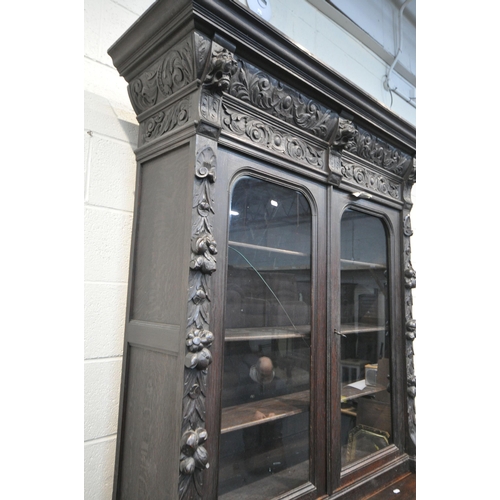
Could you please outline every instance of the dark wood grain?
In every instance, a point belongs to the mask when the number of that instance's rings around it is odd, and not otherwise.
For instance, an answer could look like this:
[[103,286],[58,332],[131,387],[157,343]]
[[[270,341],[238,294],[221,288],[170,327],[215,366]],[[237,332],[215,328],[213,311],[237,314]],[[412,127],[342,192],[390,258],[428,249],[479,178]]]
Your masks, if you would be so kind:
[[[180,401],[176,393],[175,379],[178,379],[176,358],[166,354],[132,346],[129,351],[127,404],[124,413],[124,437],[122,441],[122,467],[120,477],[120,499],[125,500],[136,500],[140,498],[148,498],[152,500],[160,500],[166,498],[174,498],[177,488],[178,464],[169,460],[165,461],[165,457],[170,455],[172,449],[178,448],[180,429],[180,423],[168,418],[168,415],[180,415]],[[170,384],[163,383],[168,379]]]
[[187,229],[186,218],[186,198],[189,193],[186,189],[186,171],[176,167],[187,160],[188,147],[184,147],[149,161],[141,167],[141,182],[140,203],[136,233],[136,248],[135,252],[131,319],[170,324],[180,324],[183,299],[182,295],[170,293],[171,288],[179,285],[183,272],[180,262],[183,256]]

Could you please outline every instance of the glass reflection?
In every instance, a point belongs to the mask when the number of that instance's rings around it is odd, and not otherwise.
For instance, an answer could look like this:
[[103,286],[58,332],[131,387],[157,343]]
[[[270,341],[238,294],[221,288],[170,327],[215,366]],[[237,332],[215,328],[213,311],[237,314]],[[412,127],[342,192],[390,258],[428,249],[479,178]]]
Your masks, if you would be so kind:
[[389,390],[390,350],[390,329],[388,311],[387,238],[383,222],[377,217],[350,209],[344,212],[341,224],[341,381],[341,410],[342,464],[344,466],[361,459],[387,446],[392,443],[391,406]]
[[225,319],[225,335],[219,480],[219,498],[261,499],[277,496],[308,481],[309,477],[310,341],[311,289],[311,212],[308,201],[300,192],[253,177],[243,177],[235,183],[231,198]]

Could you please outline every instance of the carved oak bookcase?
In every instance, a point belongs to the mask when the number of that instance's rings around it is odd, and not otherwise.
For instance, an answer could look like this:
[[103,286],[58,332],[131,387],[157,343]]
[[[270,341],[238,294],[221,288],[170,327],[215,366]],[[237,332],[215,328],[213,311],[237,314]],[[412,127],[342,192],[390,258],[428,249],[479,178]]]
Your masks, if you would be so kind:
[[279,32],[236,3],[228,0],[159,0],[108,50],[116,67],[126,81],[139,124],[138,167],[114,487],[114,499],[357,499],[363,498],[415,468],[415,384],[412,343],[415,336],[411,290],[416,284],[410,253],[410,191],[415,179],[415,129],[299,48]]

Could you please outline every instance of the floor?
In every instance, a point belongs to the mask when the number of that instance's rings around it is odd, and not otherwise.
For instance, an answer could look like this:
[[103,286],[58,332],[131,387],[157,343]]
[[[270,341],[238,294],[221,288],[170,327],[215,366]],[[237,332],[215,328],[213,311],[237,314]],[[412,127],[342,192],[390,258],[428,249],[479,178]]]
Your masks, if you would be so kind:
[[415,500],[416,498],[416,475],[413,473],[408,473],[407,475],[403,476],[390,485],[379,491],[371,496],[367,497],[365,500]]

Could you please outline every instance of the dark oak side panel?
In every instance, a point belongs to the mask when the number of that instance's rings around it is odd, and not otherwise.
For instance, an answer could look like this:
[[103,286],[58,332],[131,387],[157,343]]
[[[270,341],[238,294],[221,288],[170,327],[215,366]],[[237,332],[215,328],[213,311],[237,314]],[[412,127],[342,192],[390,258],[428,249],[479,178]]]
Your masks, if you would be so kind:
[[142,499],[157,500],[175,497],[177,489],[177,467],[169,467],[167,458],[171,453],[172,444],[178,441],[180,426],[173,422],[169,425],[165,425],[166,414],[179,414],[181,401],[176,395],[176,385],[164,383],[175,377],[176,365],[175,358],[166,354],[132,346],[129,349],[128,378],[128,394],[126,407],[124,411],[125,421],[121,483],[121,500],[135,500]]
[[191,196],[192,192],[183,192],[182,186],[186,186],[186,170],[188,147],[183,147],[145,163],[141,168],[140,204],[137,223],[136,242],[133,282],[133,289],[130,319],[161,323],[178,324],[181,320],[180,314],[186,298],[178,293],[172,293],[182,276],[183,268],[178,264],[184,253],[186,217],[183,210],[187,196]]
[[193,186],[193,173],[189,166],[189,159],[192,154],[191,143],[187,143],[139,164],[129,290],[129,299],[125,338],[114,496],[115,500],[164,499],[177,499],[182,408],[185,332],[190,251],[191,213]]

